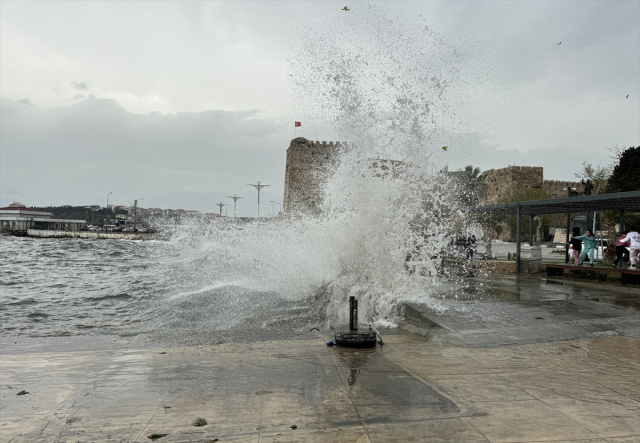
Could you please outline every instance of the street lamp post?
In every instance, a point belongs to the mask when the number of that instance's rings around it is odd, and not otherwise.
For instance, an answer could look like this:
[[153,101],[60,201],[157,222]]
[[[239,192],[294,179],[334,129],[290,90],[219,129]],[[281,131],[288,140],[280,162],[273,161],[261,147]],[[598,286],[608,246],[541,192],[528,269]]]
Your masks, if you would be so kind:
[[234,201],[234,219],[236,216],[236,206],[237,200],[242,198],[244,197],[240,197],[235,194],[233,195],[235,196],[226,196]]
[[275,201],[271,201],[272,205],[272,214],[273,212],[273,204],[278,204],[280,208],[279,211],[280,213],[281,209],[281,203]]
[[134,201],[134,232],[136,232],[137,216],[137,204],[138,200],[144,200],[144,198],[140,198],[135,200]]
[[221,218],[222,214],[222,208],[227,205],[221,202],[216,204],[218,207],[219,205],[220,210],[219,214]]
[[109,195],[113,193],[114,192],[111,192],[107,194],[107,205],[106,203],[107,215],[109,211],[109,202],[108,204],[109,199]]
[[260,193],[261,189],[271,185],[262,185],[260,181],[258,181],[257,184],[247,184],[257,189],[258,193],[258,213],[257,215],[259,219],[260,200]]

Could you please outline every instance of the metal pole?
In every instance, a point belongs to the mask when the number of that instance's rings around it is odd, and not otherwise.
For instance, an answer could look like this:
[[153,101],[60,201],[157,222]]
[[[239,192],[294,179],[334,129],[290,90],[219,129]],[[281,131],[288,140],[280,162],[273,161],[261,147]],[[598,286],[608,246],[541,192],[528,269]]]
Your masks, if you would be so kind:
[[[566,231],[565,252],[565,263],[568,264],[570,259],[569,254],[569,244],[570,220],[570,213],[567,213],[567,226]],[[572,187],[568,187],[568,197],[572,197],[571,196]]]
[[520,255],[521,257],[521,225],[520,227],[521,221],[521,212],[520,201],[517,204],[517,225],[516,234],[517,238],[516,249],[516,274],[520,274],[521,270]]
[[[276,204],[278,204],[280,209],[279,208],[279,212],[281,212],[281,207],[282,207],[281,203],[273,201],[271,201],[271,203]],[[273,210],[273,204],[272,206],[272,212]]]
[[257,184],[247,184],[257,189],[258,193],[258,219],[259,217],[260,199],[260,193],[261,189],[271,185],[262,185],[260,181],[258,181]]
[[144,198],[140,198],[142,199],[138,199],[134,200],[134,233],[136,229],[137,219],[137,201],[140,200],[144,200]]
[[349,310],[350,314],[349,319],[349,329],[350,331],[354,331],[354,318],[355,298],[354,296],[350,296],[349,301]]
[[529,226],[529,246],[532,246],[533,244],[533,220],[534,216],[532,215],[530,215]]
[[107,207],[106,205],[107,211],[107,218],[108,216],[109,206],[108,202],[109,198],[109,195],[113,192],[111,192],[107,194]]
[[234,196],[227,196],[227,198],[231,198],[234,202],[234,218],[236,218],[236,203],[238,199],[242,198],[244,197],[238,197],[235,193]]
[[217,204],[216,204],[220,209],[219,214],[221,218],[222,215],[222,210],[223,206],[225,206],[227,205],[221,202]]

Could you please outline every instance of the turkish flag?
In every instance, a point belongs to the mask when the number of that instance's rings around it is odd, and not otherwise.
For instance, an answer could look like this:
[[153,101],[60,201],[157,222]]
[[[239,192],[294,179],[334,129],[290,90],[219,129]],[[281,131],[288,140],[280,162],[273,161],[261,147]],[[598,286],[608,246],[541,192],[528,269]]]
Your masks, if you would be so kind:
[[295,122],[295,127],[300,127],[301,126],[301,122]]

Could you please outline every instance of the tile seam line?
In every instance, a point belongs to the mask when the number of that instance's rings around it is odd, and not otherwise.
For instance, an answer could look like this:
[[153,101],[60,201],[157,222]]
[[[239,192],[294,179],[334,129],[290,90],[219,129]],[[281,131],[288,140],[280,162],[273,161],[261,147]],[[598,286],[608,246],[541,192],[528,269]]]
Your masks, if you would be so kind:
[[573,374],[582,377],[590,381],[591,382],[600,386],[603,388],[608,389],[634,402],[639,403],[640,403],[640,400],[628,396],[628,395],[618,391],[616,389],[603,385],[599,382],[593,379],[586,375],[582,375],[571,370],[568,370]]
[[[595,437],[589,439],[603,439],[604,437],[599,436],[599,435],[587,428],[583,425],[565,414],[554,407],[550,405],[545,401],[539,398],[534,396],[535,399],[541,402],[553,410],[558,414],[563,416],[580,427],[585,430],[589,433],[594,435]],[[533,396],[534,395],[525,390],[525,392],[526,392]]]
[[[565,414],[550,405],[545,401],[536,396],[527,390],[517,385],[514,385],[519,389],[531,396],[538,401],[542,402],[544,404],[549,407],[557,413],[563,416],[580,427],[585,430],[589,433],[595,435],[595,438],[603,439],[594,432],[584,426]],[[513,384],[501,374],[496,374],[500,377],[505,380],[506,383]],[[557,363],[552,363],[552,365],[561,368]]]
[[368,439],[370,443],[373,443],[368,430],[364,423],[364,422],[358,410],[357,406],[354,402],[349,387],[344,378],[336,361],[335,353],[331,352],[331,356],[334,362],[336,371],[337,371],[340,378],[349,398],[351,404],[357,415],[361,425],[366,434]]
[[156,410],[144,427],[142,429],[139,434],[136,438],[135,441],[139,441],[140,438],[144,433],[155,416],[159,411],[160,410]]
[[475,427],[471,421],[466,417],[462,416],[464,417],[461,417],[464,421],[483,437],[487,442],[492,443],[479,429]]
[[[258,439],[258,443],[260,443],[261,436],[262,430],[262,419],[264,408],[264,399],[261,399],[260,417],[259,422]],[[264,369],[263,376],[263,380],[262,385],[263,389],[265,388],[264,381],[265,383],[266,375],[266,369]],[[258,367],[260,367],[261,360],[259,363]]]
[[[451,396],[446,394],[443,390],[436,385],[427,383],[426,379],[407,367],[401,359],[395,359],[396,363],[407,372],[407,373],[445,398],[446,398],[452,402],[458,407],[457,403],[451,399]],[[476,407],[471,405],[469,401],[463,399],[459,402],[464,404],[464,406],[476,411],[480,412]],[[392,348],[392,352],[397,355],[396,350]]]

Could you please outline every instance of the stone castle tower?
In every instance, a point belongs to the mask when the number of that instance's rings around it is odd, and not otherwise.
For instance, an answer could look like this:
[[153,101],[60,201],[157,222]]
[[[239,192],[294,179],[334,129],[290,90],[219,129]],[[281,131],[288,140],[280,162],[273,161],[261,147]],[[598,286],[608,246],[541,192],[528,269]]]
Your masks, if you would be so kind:
[[328,142],[310,141],[303,137],[299,137],[292,140],[287,150],[283,207],[284,214],[311,213],[318,211],[322,204],[324,197],[324,187],[332,171],[337,164],[340,150],[342,145],[338,142]]

